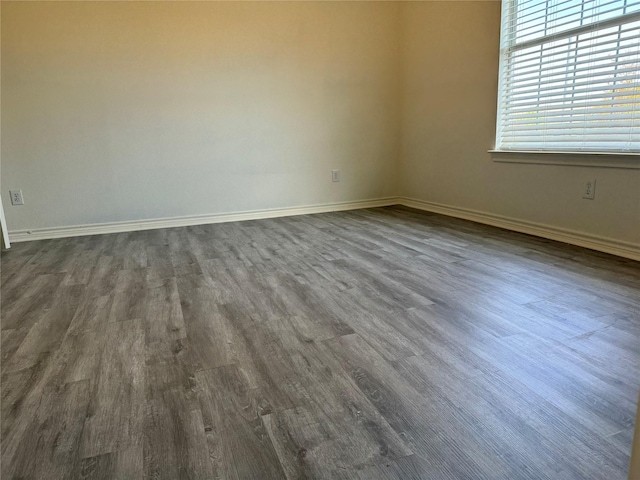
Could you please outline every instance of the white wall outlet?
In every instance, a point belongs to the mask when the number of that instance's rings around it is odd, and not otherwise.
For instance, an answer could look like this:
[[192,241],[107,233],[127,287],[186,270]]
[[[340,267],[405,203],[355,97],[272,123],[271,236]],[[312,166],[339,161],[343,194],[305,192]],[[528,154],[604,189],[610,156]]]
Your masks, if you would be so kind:
[[11,192],[10,190],[11,204],[14,205],[24,205],[23,195],[21,190],[12,190]]
[[340,180],[340,175],[339,170],[332,170],[332,182],[339,182]]
[[589,180],[585,183],[584,187],[583,198],[585,199],[589,199],[593,200],[595,197],[595,193],[596,181],[595,179],[593,180]]

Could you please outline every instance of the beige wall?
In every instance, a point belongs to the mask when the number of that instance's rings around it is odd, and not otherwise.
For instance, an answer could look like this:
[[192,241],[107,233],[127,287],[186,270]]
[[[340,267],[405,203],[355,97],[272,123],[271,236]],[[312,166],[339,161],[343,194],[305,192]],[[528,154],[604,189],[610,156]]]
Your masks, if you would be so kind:
[[[638,244],[640,240],[640,170],[494,163],[487,151],[494,143],[500,6],[498,1],[424,2],[2,2],[2,195],[15,188],[24,190],[25,206],[5,208],[10,231],[92,223],[220,213],[371,199],[396,195],[495,214]],[[580,198],[585,180],[597,178],[596,201]],[[341,169],[342,182],[329,181],[331,168]]]
[[[513,164],[495,163],[487,152],[494,144],[498,70],[500,2],[446,2],[410,2],[405,5],[403,29],[404,63],[404,103],[401,169],[401,194],[416,199],[486,212],[633,243],[640,244],[640,170],[628,170],[585,167]],[[596,200],[582,200],[583,184],[590,179],[596,179]]]
[[[2,2],[2,194],[8,199],[8,189],[23,189],[25,206],[5,208],[10,230],[251,210],[377,198],[396,194],[400,80],[399,75],[400,5],[392,3],[308,2],[243,2]],[[332,183],[330,170],[341,170],[341,183]]]

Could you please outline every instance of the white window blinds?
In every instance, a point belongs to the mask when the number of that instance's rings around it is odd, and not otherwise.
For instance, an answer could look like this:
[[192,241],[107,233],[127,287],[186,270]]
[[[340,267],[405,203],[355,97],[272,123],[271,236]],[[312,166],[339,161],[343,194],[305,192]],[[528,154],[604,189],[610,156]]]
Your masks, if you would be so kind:
[[503,0],[500,81],[496,148],[500,150],[640,152],[640,0]]

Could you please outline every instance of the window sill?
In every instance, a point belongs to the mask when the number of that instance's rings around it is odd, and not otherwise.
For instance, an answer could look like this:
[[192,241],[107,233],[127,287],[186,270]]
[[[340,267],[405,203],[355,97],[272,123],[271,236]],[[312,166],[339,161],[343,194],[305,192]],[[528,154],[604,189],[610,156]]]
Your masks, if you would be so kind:
[[488,150],[494,162],[503,163],[537,164],[546,165],[581,166],[605,168],[634,169],[640,169],[640,153],[606,152],[581,152],[551,151],[520,151]]

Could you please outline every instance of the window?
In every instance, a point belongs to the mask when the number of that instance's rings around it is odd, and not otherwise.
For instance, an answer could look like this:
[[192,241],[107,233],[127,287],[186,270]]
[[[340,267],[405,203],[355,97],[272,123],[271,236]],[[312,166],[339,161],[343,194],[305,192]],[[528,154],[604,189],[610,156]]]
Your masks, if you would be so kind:
[[500,79],[496,149],[507,151],[601,152],[640,152],[640,0],[503,0]]

